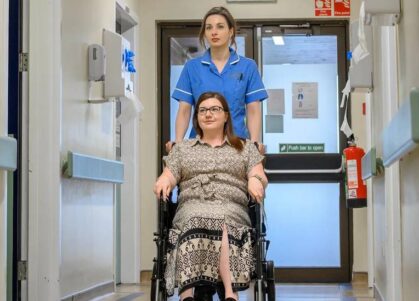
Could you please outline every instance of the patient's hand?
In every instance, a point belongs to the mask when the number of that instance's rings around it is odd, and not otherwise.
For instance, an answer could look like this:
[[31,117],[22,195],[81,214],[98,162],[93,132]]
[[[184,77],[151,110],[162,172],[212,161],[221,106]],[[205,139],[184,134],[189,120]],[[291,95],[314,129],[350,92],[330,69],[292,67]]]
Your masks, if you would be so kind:
[[175,143],[174,141],[168,141],[165,145],[165,149],[167,153],[169,153],[173,147]]
[[263,201],[265,193],[264,188],[261,181],[255,177],[253,176],[248,179],[248,191],[251,197],[259,203],[260,203]]
[[164,200],[167,200],[171,191],[172,187],[170,179],[166,176],[165,175],[161,175],[157,180],[154,186],[153,191],[156,194],[157,198],[161,198],[160,197]]
[[266,148],[264,144],[259,142],[255,142],[257,141],[253,142],[257,148],[259,152],[261,155],[265,155],[266,151]]

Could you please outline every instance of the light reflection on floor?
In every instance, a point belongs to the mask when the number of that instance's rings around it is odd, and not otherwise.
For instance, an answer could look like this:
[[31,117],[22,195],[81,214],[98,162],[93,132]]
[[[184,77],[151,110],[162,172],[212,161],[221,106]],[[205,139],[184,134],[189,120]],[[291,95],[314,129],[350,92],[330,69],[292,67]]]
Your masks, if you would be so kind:
[[[368,288],[366,283],[354,283],[352,284],[278,284],[276,287],[276,300],[279,301],[363,301],[376,301],[373,297],[373,290]],[[96,298],[95,301],[143,301],[150,300],[150,285],[146,284],[142,285],[118,285],[115,293],[100,298]],[[253,300],[253,286],[246,291],[240,293],[239,298],[240,301],[249,301]],[[175,301],[179,300],[177,296],[173,296],[168,300]],[[220,301],[215,296],[213,301]]]

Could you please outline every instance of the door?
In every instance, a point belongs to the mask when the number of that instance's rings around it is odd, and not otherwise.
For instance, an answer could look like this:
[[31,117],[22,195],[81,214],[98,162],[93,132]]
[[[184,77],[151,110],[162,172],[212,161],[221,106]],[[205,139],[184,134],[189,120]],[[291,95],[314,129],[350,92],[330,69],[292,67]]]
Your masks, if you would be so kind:
[[[263,102],[263,142],[267,148],[267,162],[265,167],[268,174],[269,184],[266,194],[265,207],[267,215],[268,238],[272,241],[267,257],[275,261],[277,282],[344,282],[350,280],[350,245],[349,228],[350,212],[345,208],[344,189],[340,167],[342,150],[345,145],[345,138],[338,130],[343,117],[343,110],[339,108],[340,93],[346,82],[346,22],[327,22],[316,24],[290,22],[283,24],[272,22],[239,23],[240,31],[237,38],[239,54],[252,58],[257,62],[270,98]],[[161,52],[159,56],[161,113],[160,127],[161,135],[160,155],[165,154],[164,143],[174,139],[174,126],[178,102],[170,97],[185,62],[190,58],[200,55],[205,50],[200,48],[198,40],[199,24],[193,23],[182,26],[171,24],[160,24],[160,34]]]
[[342,90],[346,82],[347,67],[345,58],[346,38],[346,24],[306,24],[280,24],[273,26],[263,26],[258,29],[261,53],[260,62],[264,83],[270,98],[263,103],[263,141],[267,150],[267,162],[265,167],[269,180],[269,186],[266,193],[265,207],[267,214],[268,237],[271,242],[269,256],[275,263],[277,280],[284,282],[343,282],[350,281],[349,238],[349,212],[345,207],[344,188],[341,171],[341,153],[346,144],[344,135],[339,131],[344,111],[339,106]]

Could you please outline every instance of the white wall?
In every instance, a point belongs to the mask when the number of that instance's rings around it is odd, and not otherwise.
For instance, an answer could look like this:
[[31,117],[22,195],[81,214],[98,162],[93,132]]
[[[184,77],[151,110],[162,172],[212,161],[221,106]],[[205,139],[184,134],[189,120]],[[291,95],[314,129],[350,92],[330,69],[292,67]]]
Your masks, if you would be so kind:
[[[419,189],[417,183],[417,179],[419,175],[419,150],[416,149],[386,170],[384,176],[373,178],[374,225],[375,283],[384,300],[399,300],[410,301],[417,300],[419,289],[417,285],[419,281],[419,237],[417,229],[419,225],[417,217],[419,213]],[[391,108],[400,106],[407,98],[411,89],[419,86],[419,61],[417,57],[417,51],[419,47],[419,35],[417,31],[418,26],[419,4],[416,0],[403,0],[402,5],[402,11],[400,24],[394,28],[399,38],[394,41],[398,51],[397,64],[398,72],[390,72],[399,77],[395,79],[396,89],[388,90],[387,76],[389,65],[386,54],[391,47],[383,47],[386,43],[390,29],[374,27],[374,97],[372,113],[373,127],[373,138],[372,145],[377,145],[377,155],[382,156],[381,141],[380,137],[384,127],[388,124]],[[389,94],[393,94],[390,101],[386,101]],[[402,277],[396,277],[399,272]],[[400,254],[397,252],[401,248]]]
[[[200,20],[211,7],[223,5],[227,7],[236,19],[279,19],[314,18],[313,2],[302,0],[285,0],[267,4],[228,4],[224,1],[217,0],[205,1],[196,6],[196,1],[190,0],[181,0],[177,1],[167,0],[141,0],[140,25],[141,30],[140,39],[140,70],[144,70],[146,76],[140,76],[140,98],[144,101],[145,113],[142,121],[141,132],[142,141],[140,151],[142,155],[140,160],[141,168],[140,180],[142,189],[140,194],[141,204],[141,270],[150,270],[152,266],[152,259],[155,254],[155,249],[152,234],[156,226],[155,217],[156,213],[156,202],[151,188],[157,176],[157,162],[161,158],[157,158],[159,138],[157,134],[158,130],[157,118],[158,114],[157,108],[160,101],[157,97],[157,51],[156,20]],[[356,17],[359,11],[360,0],[352,1],[352,15]]]
[[[62,7],[62,101],[62,113],[61,117],[62,131],[61,156],[63,161],[68,151],[72,151],[105,158],[114,159],[114,103],[96,104],[88,104],[87,57],[87,46],[93,43],[102,44],[102,28],[115,31],[115,5],[113,1],[84,1],[62,0]],[[62,179],[61,242],[61,253],[62,261],[60,271],[61,297],[69,296],[102,283],[113,281],[113,184],[87,181],[77,181],[70,179]]]
[[39,0],[36,5],[31,5],[29,12],[29,48],[30,62],[29,83],[29,167],[30,172],[28,176],[29,213],[28,230],[28,294],[31,300],[47,300],[55,301],[60,299],[59,281],[60,251],[60,221],[61,199],[60,191],[61,187],[60,178],[60,148],[61,126],[60,122],[61,100],[61,35],[60,31],[61,17],[61,1]]
[[[401,218],[402,220],[401,226],[402,248],[402,281],[403,287],[402,292],[404,301],[412,301],[417,299],[419,294],[419,255],[419,231],[416,230],[419,228],[419,189],[417,180],[419,176],[419,150],[417,149],[400,161]],[[400,87],[399,92],[400,103],[404,102],[408,96],[410,90],[414,87],[419,88],[419,62],[418,58],[419,40],[419,33],[417,29],[419,28],[419,2],[416,0],[403,0],[402,5],[403,12],[401,22],[399,26],[399,74],[400,78],[399,83]]]
[[[37,1],[36,6],[30,6],[30,50],[31,64],[29,94],[29,121],[29,158],[30,162],[29,187],[29,295],[32,300],[56,300],[113,280],[114,270],[114,208],[113,201],[114,189],[113,184],[72,180],[63,178],[61,168],[68,150],[95,156],[113,159],[115,151],[114,138],[114,104],[88,104],[87,61],[87,46],[92,43],[102,44],[102,29],[115,30],[115,1]],[[137,11],[138,3],[130,0],[132,10]]]
[[[8,0],[0,0],[0,136],[7,136],[8,130],[7,132],[8,92],[8,14]],[[7,263],[7,228],[7,190],[6,192],[7,185],[6,181],[7,177],[6,171],[0,170],[0,300],[6,300],[7,276],[7,269],[6,271]]]
[[[115,159],[115,146],[114,137],[115,129],[114,118],[115,114],[114,103],[96,104],[88,104],[87,57],[87,46],[93,43],[102,44],[102,29],[107,29],[115,32],[115,19],[116,1],[85,1],[63,0],[62,31],[62,63],[63,77],[62,86],[63,90],[62,113],[62,133],[61,158],[64,159],[68,151],[73,151],[104,158]],[[69,179],[62,179],[62,193],[61,254],[62,258],[60,280],[62,297],[68,296],[103,283],[114,281],[114,185],[110,183],[101,183],[86,181],[77,181]],[[137,5],[132,1],[130,8],[134,13]],[[101,97],[99,89],[94,97]]]

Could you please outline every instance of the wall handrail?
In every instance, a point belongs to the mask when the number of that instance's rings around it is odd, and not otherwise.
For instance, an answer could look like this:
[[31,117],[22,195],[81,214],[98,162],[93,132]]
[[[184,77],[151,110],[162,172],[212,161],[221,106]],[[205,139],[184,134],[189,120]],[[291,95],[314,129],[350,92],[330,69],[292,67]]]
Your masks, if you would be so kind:
[[63,167],[64,175],[70,178],[77,179],[88,180],[121,184],[124,182],[124,166],[123,162],[77,153],[68,150],[67,159]]
[[15,171],[17,168],[17,141],[15,138],[3,136],[0,136],[0,169],[2,169],[10,171]]
[[383,131],[382,136],[383,163],[386,168],[406,154],[414,149],[419,143],[419,89],[413,89],[410,93],[410,97],[400,107],[398,111]]
[[376,157],[376,148],[372,147],[362,158],[361,162],[362,166],[361,171],[362,169],[362,180],[366,180],[370,178],[381,174],[384,170],[383,166],[382,159]]

